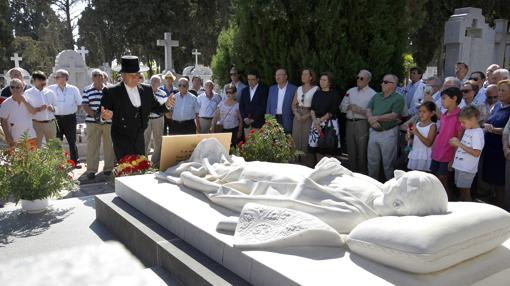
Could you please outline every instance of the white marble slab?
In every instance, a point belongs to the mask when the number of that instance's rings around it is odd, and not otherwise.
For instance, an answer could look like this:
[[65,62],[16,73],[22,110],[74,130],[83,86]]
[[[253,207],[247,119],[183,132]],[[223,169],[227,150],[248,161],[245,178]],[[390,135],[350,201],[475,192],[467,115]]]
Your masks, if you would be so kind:
[[216,226],[219,221],[228,216],[235,215],[233,212],[212,204],[201,193],[157,180],[151,175],[116,178],[116,192],[118,196],[161,225],[180,237],[199,250],[254,285],[410,285],[475,285],[506,285],[510,276],[510,240],[495,250],[440,272],[424,275],[413,274],[387,267],[352,254],[344,248],[330,248],[308,247],[285,249],[280,249],[276,252],[264,251],[243,251],[232,247],[233,235],[216,232]]

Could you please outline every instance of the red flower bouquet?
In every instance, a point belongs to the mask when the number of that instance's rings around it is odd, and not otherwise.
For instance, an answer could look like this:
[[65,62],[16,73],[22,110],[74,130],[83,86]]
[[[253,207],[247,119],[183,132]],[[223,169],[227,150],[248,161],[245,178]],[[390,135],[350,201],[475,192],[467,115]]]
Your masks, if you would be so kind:
[[137,175],[148,173],[151,171],[151,166],[150,162],[146,158],[146,157],[142,155],[126,155],[120,159],[117,166],[114,170],[114,173],[116,177],[124,176]]

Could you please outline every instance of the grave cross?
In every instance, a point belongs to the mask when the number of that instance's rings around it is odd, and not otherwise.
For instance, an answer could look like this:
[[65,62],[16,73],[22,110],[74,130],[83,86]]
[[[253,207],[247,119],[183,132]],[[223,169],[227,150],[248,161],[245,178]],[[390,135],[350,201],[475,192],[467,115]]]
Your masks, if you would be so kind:
[[165,49],[165,71],[169,71],[173,70],[172,49],[172,47],[178,47],[179,45],[179,41],[172,40],[171,36],[171,32],[165,32],[164,35],[164,39],[162,40],[157,40],[157,45],[159,46],[163,46]]
[[13,62],[14,60],[15,66],[15,67],[19,67],[19,62],[22,61],[22,57],[20,57],[19,58],[18,53],[14,53],[13,55],[14,56],[10,58]]
[[88,49],[87,51],[84,46],[81,46],[81,47],[77,52],[82,55],[82,57],[85,63],[86,58],[85,57],[87,56],[85,55],[89,53]]
[[192,51],[192,55],[196,56],[195,57],[195,67],[198,66],[198,56],[202,54],[201,53],[197,51],[199,50],[195,49]]

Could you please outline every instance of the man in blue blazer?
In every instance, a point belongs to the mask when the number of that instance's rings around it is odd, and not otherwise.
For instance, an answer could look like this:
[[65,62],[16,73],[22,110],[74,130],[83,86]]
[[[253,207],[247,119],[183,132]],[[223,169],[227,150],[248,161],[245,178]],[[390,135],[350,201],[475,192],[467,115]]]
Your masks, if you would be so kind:
[[286,69],[281,68],[276,71],[275,76],[276,84],[270,87],[269,92],[266,113],[271,115],[283,126],[285,133],[289,134],[292,132],[293,124],[292,101],[297,89],[296,86],[288,82],[288,77]]
[[260,83],[258,73],[254,71],[252,71],[247,74],[248,86],[243,89],[241,95],[241,99],[239,105],[240,112],[244,122],[245,128],[246,129],[256,128],[257,129],[261,127],[265,122],[265,114],[267,103],[267,88]]

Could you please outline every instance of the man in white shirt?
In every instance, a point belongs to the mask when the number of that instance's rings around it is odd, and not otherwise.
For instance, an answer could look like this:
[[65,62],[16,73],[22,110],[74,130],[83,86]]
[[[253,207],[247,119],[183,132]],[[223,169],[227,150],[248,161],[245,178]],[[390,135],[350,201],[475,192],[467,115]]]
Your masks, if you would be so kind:
[[366,107],[376,92],[368,85],[371,79],[371,73],[367,70],[362,70],[358,73],[357,80],[357,86],[348,90],[341,103],[340,108],[341,111],[346,114],[347,123],[346,128],[346,141],[349,158],[350,169],[355,172],[367,174],[367,148],[369,132],[369,126],[366,115]]
[[[164,128],[164,116],[163,114],[151,112],[149,116],[149,119],[147,127],[144,132],[145,151],[145,155],[148,156],[150,148],[151,137],[152,137],[154,150],[152,154],[151,161],[153,166],[159,167],[160,163],[161,147],[162,143],[162,139]],[[161,87],[161,77],[158,75],[154,75],[150,78],[150,82],[154,97],[160,104],[160,105],[164,105],[168,97],[164,90]]]
[[25,97],[23,94],[24,85],[22,81],[18,79],[12,79],[9,86],[11,96],[2,103],[0,107],[0,120],[6,139],[7,144],[11,147],[15,146],[15,144],[21,140],[25,134],[30,143],[35,145],[37,144],[35,131],[32,124],[32,114],[37,111],[27,102]]
[[67,83],[70,74],[64,69],[60,69],[55,72],[55,79],[56,83],[48,87],[54,93],[56,98],[54,107],[58,128],[57,135],[62,141],[65,134],[65,136],[69,146],[71,160],[75,162],[76,166],[75,168],[80,169],[77,146],[76,145],[76,113],[81,105],[82,103],[82,98],[79,89],[75,86]]
[[288,75],[286,70],[282,68],[275,71],[275,78],[276,84],[271,86],[269,89],[267,102],[266,113],[271,115],[276,118],[277,122],[284,128],[285,133],[290,134],[293,128],[293,120],[294,118],[292,110],[292,102],[297,90],[296,86],[288,82]]
[[32,75],[33,87],[25,91],[25,96],[32,107],[42,109],[33,115],[33,127],[36,133],[39,148],[42,144],[43,139],[47,142],[51,139],[56,138],[57,130],[54,113],[54,108],[56,99],[54,93],[49,89],[45,87],[47,83],[47,77],[42,71],[35,71]]
[[462,83],[466,82],[469,78],[469,73],[468,75],[469,67],[466,63],[462,62],[457,62],[455,66],[455,75]]
[[214,83],[210,80],[205,81],[205,92],[199,94],[197,98],[199,107],[199,114],[200,128],[199,133],[208,133],[210,129],[212,120],[218,105],[221,101],[221,97],[214,91]]

